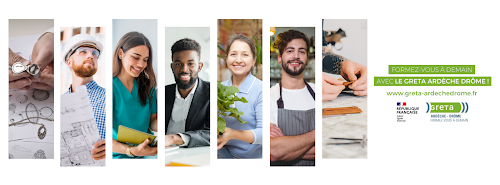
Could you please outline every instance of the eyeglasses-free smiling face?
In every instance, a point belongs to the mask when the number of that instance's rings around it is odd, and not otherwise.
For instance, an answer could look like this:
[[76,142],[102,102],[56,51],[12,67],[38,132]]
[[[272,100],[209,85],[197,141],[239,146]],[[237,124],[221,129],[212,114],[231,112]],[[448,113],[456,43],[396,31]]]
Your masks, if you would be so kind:
[[292,76],[296,76],[301,75],[308,63],[307,43],[302,39],[293,39],[293,40],[289,42],[283,52],[278,57],[278,61],[281,62],[283,70],[287,73]]
[[83,46],[75,50],[75,52],[68,59],[71,63],[71,67],[77,76],[84,78],[85,77],[89,77],[93,76],[96,72],[98,68],[98,63],[97,61],[99,56],[99,52],[94,48]]
[[119,50],[119,57],[121,58],[123,69],[124,70],[130,75],[134,77],[138,77],[139,75],[147,66],[148,61],[149,57],[149,50],[147,46],[143,45],[140,45],[130,49],[124,53],[122,49]]
[[197,51],[193,50],[187,50],[183,51],[179,51],[174,53],[172,57],[173,62],[171,65],[172,71],[173,71],[176,83],[179,89],[187,89],[191,88],[198,78],[198,72],[203,68],[203,63],[199,63],[199,55]]
[[253,55],[250,46],[245,42],[238,40],[236,40],[231,44],[226,61],[229,69],[232,73],[232,74],[237,76],[242,75],[247,76],[250,71],[253,65],[255,65],[256,60]]

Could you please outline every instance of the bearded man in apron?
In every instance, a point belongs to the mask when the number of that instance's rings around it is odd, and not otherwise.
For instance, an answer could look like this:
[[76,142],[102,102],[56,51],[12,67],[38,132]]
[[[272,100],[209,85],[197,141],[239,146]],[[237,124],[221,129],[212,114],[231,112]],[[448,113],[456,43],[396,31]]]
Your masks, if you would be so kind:
[[278,35],[274,45],[275,48],[279,50],[278,60],[282,67],[282,78],[279,84],[272,87],[270,91],[271,95],[271,104],[270,108],[271,112],[271,127],[270,152],[271,166],[315,166],[315,99],[314,84],[305,82],[303,72],[309,61],[308,57],[310,45],[308,37],[301,32],[294,30],[289,30]]

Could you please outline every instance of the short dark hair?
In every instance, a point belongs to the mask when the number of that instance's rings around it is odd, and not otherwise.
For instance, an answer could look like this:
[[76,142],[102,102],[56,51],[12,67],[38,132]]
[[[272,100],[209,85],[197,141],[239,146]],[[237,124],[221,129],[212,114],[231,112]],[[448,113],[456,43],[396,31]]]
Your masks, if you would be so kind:
[[[231,35],[229,40],[227,41],[226,46],[225,53],[228,54],[230,50],[230,48],[233,42],[237,40],[244,42],[248,44],[250,48],[254,59],[256,58],[256,51],[255,42],[251,39],[244,35],[238,34],[234,34],[232,35]],[[227,55],[226,54],[226,56],[227,59]]]
[[192,39],[186,38],[179,40],[174,43],[171,48],[172,58],[173,60],[173,56],[175,52],[177,52],[189,50],[194,50],[198,53],[198,57],[200,57],[201,51],[201,47],[198,42]]
[[276,41],[274,43],[274,48],[278,49],[280,55],[281,55],[289,42],[295,39],[303,39],[306,43],[307,47],[306,49],[308,54],[310,45],[308,37],[303,33],[299,31],[295,30],[288,30],[288,31],[278,34]]

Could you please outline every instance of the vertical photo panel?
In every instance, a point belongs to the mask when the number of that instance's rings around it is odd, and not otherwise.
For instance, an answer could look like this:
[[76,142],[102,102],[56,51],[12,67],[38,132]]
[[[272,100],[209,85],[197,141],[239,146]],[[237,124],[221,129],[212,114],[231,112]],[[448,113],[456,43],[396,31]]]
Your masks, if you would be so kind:
[[157,81],[156,77],[157,71],[157,19],[137,19],[125,20],[115,19],[113,22],[113,49],[112,53],[113,71],[112,69],[113,97],[113,159],[126,158],[157,159],[157,133]]
[[166,81],[165,91],[165,166],[169,167],[174,166],[210,166],[210,78],[212,78],[210,72],[210,27],[167,27],[165,30],[165,83]]
[[217,131],[218,135],[217,144],[217,159],[262,159],[262,106],[263,102],[262,85],[262,19],[219,19],[218,22],[218,86],[218,112]]
[[315,166],[315,77],[315,46],[314,48],[315,31],[315,27],[271,27],[271,45],[270,97],[270,154],[271,166]]
[[106,32],[104,27],[61,27],[60,32],[61,38],[60,43],[61,47],[61,56],[59,57],[61,86],[60,92],[61,104],[60,141],[61,145],[60,152],[60,166],[105,166],[105,152],[106,147],[105,143],[106,133],[106,83],[105,78],[106,66],[104,60],[109,51],[105,51]]
[[356,158],[367,159],[367,66],[367,19],[350,19],[346,20],[338,19],[323,19],[322,44],[322,78],[323,98],[322,106],[323,110],[322,115],[322,154],[324,159],[333,158]]
[[54,154],[54,66],[54,20],[50,19],[48,20],[38,19],[34,20],[22,19],[11,19],[9,22],[9,112],[8,116],[9,140],[8,148],[9,154],[9,159],[54,159]]

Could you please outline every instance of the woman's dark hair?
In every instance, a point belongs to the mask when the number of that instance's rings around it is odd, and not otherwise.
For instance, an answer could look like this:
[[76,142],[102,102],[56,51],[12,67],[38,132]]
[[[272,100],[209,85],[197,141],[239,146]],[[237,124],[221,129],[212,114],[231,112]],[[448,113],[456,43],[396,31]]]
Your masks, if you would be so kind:
[[147,65],[143,72],[141,72],[137,78],[137,82],[139,87],[138,91],[141,105],[146,105],[147,101],[152,101],[152,91],[156,86],[156,81],[154,71],[152,65],[153,58],[153,54],[152,47],[149,41],[142,33],[136,32],[129,32],[122,37],[119,41],[115,48],[113,56],[113,77],[118,76],[122,71],[123,66],[122,61],[119,57],[119,50],[122,49],[123,53],[126,53],[128,50],[137,46],[144,45],[148,47],[149,51],[149,57],[147,61]]
[[238,34],[232,34],[226,44],[226,50],[225,48],[226,55],[226,59],[227,57],[228,52],[229,54],[230,48],[233,42],[237,40],[240,41],[244,42],[248,44],[250,48],[254,59],[256,58],[256,51],[255,42],[251,39],[244,35]]

